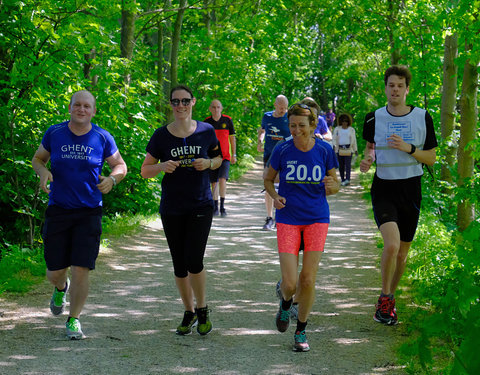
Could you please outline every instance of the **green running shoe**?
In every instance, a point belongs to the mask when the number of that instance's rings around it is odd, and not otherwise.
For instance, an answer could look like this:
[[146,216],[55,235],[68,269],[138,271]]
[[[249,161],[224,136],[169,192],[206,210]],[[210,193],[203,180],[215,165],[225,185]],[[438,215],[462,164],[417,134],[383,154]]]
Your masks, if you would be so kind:
[[55,287],[54,286],[54,290],[50,303],[50,309],[52,314],[55,315],[59,315],[63,313],[66,303],[66,295],[68,291],[70,283],[70,281],[67,277],[65,291],[60,291]]
[[67,338],[71,340],[80,340],[86,338],[82,331],[80,322],[77,318],[73,318],[71,317],[67,320],[66,325],[66,330]]
[[206,335],[212,330],[213,326],[209,318],[209,314],[210,310],[209,311],[208,306],[207,306],[203,308],[196,309],[196,312],[198,316],[198,321],[197,332],[201,335]]
[[187,335],[191,333],[192,331],[192,327],[196,325],[197,321],[197,314],[194,312],[189,311],[185,311],[183,319],[181,324],[177,327],[176,332],[177,335]]

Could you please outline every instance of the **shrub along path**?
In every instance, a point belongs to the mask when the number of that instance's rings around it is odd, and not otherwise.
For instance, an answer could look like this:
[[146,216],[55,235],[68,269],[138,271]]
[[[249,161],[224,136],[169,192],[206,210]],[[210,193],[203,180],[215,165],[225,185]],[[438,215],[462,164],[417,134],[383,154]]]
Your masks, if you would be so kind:
[[[195,333],[185,337],[176,336],[174,330],[184,313],[174,283],[170,258],[159,220],[146,225],[135,235],[109,239],[109,247],[102,250],[95,271],[91,273],[91,290],[81,321],[88,339],[76,342],[66,340],[64,334],[65,316],[53,317],[48,308],[51,288],[46,281],[25,296],[11,296],[0,300],[0,374],[9,374],[292,374],[404,374],[405,370],[395,365],[394,348],[399,341],[400,331],[398,327],[386,327],[374,322],[372,316],[380,285],[378,264],[379,252],[375,245],[376,228],[369,216],[369,207],[361,198],[362,190],[354,174],[351,186],[343,188],[336,196],[329,197],[332,221],[317,279],[317,296],[307,329],[311,350],[307,353],[292,353],[293,327],[283,334],[276,331],[274,318],[278,303],[275,293],[275,285],[280,275],[275,233],[261,230],[264,220],[264,210],[260,162],[239,181],[229,184],[227,194],[228,218],[214,218],[205,262],[208,272],[208,298],[214,329],[208,336],[202,337]],[[400,321],[404,306],[399,305]]]

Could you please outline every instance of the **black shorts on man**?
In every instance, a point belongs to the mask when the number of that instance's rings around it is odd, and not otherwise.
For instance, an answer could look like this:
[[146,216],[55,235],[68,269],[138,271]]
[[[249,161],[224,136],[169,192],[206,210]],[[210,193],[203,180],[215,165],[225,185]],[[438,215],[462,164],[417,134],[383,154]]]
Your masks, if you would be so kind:
[[100,247],[100,241],[102,230],[102,207],[90,208],[67,209],[54,205],[47,206],[45,217],[45,222],[42,230],[42,234],[44,242],[44,256],[48,270],[52,271],[59,270],[72,266],[76,266],[88,268],[92,270],[95,269],[95,262],[98,256]]

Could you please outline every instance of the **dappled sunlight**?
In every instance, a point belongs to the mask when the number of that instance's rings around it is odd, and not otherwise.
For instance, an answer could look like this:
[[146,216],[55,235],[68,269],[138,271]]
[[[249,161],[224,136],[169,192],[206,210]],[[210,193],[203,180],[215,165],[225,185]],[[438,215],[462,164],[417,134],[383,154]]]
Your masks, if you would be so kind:
[[131,331],[131,334],[135,335],[139,335],[141,336],[146,335],[150,335],[157,334],[160,332],[157,330],[144,330],[142,331]]
[[[372,320],[373,309],[380,286],[377,251],[374,241],[376,230],[374,223],[368,217],[368,207],[360,199],[361,189],[354,185],[342,189],[338,196],[329,197],[332,221],[316,279],[316,299],[308,322],[307,333],[312,350],[307,356],[292,352],[294,323],[284,335],[275,330],[275,317],[279,302],[275,294],[275,285],[281,276],[275,231],[263,231],[265,212],[259,167],[262,163],[257,163],[257,170],[234,183],[228,183],[226,206],[228,217],[214,219],[204,261],[207,272],[207,299],[214,328],[206,338],[195,333],[183,337],[175,334],[175,329],[182,319],[184,308],[175,285],[170,255],[159,219],[144,226],[141,233],[128,237],[110,239],[109,247],[100,253],[96,271],[91,272],[90,294],[81,317],[83,330],[89,339],[73,343],[65,339],[64,327],[69,305],[62,317],[51,316],[48,306],[52,288],[46,281],[40,285],[36,305],[32,307],[23,299],[3,305],[0,320],[0,334],[16,338],[21,331],[33,345],[26,350],[19,340],[11,340],[14,344],[8,351],[8,356],[0,357],[0,373],[39,374],[44,370],[54,374],[65,372],[64,363],[75,362],[81,368],[91,368],[91,373],[188,374],[204,373],[205,360],[216,367],[215,374],[242,374],[245,367],[245,355],[239,356],[239,351],[247,350],[263,374],[291,374],[295,373],[350,374],[345,369],[356,368],[355,374],[381,374],[389,372],[385,362],[367,363],[362,352],[382,352],[390,343],[392,333]],[[35,369],[36,361],[49,353],[62,357],[62,361],[53,361],[50,369]],[[102,357],[108,358],[108,372],[104,372]],[[358,212],[360,219],[350,219],[351,211]],[[349,203],[349,210],[340,209]]]
[[367,339],[360,339],[342,338],[337,338],[332,341],[334,341],[339,344],[344,345],[360,344],[364,343],[368,343],[370,341]]
[[225,336],[241,336],[260,335],[277,335],[279,331],[275,330],[257,330],[245,328],[233,328],[235,329],[224,330],[221,334]]

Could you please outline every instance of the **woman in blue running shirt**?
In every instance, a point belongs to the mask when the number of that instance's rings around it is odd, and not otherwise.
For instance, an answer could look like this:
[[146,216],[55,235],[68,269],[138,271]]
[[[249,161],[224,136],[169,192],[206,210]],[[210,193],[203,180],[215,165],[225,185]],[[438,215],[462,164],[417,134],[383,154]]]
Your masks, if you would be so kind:
[[[281,287],[282,297],[276,319],[277,330],[284,333],[288,328],[293,297],[298,301],[298,318],[294,338],[293,351],[309,351],[309,346],[305,332],[308,317],[314,302],[316,275],[321,255],[323,251],[330,219],[329,206],[325,196],[337,193],[340,185],[337,178],[335,157],[329,145],[313,136],[316,125],[315,115],[309,107],[303,104],[295,104],[288,110],[289,126],[290,132],[293,138],[277,146],[272,153],[271,163],[264,179],[265,188],[274,201],[277,220],[277,238],[282,278]],[[297,276],[299,248],[302,232],[305,245],[302,266],[297,286]],[[277,173],[280,177],[279,192],[275,190],[274,183]]]
[[210,186],[209,171],[218,168],[222,164],[221,150],[212,125],[192,119],[192,109],[196,100],[188,86],[177,86],[171,90],[170,102],[175,120],[171,123],[157,129],[152,136],[146,148],[147,153],[140,172],[144,178],[152,178],[163,172],[160,212],[163,227],[172,258],[176,284],[185,308],[183,320],[176,330],[177,335],[185,335],[191,332],[198,319],[197,332],[202,335],[208,334],[212,329],[206,299],[206,275],[203,260],[213,215],[213,201]]

